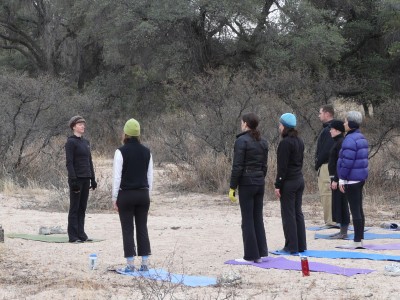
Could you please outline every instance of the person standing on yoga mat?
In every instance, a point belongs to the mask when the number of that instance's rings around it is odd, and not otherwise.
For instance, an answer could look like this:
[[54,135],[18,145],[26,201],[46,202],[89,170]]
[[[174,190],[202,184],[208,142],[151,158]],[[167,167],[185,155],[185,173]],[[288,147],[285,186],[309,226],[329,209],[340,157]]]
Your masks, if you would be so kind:
[[344,137],[345,128],[344,127],[344,122],[339,120],[334,120],[329,125],[330,129],[330,133],[334,141],[334,144],[330,151],[329,156],[328,168],[331,181],[332,199],[332,220],[335,222],[340,224],[340,231],[330,236],[331,239],[346,239],[347,237],[348,228],[350,221],[350,216],[347,199],[343,193],[339,190],[338,185],[339,179],[337,173],[337,163],[339,152],[341,148]]
[[325,105],[320,108],[319,113],[319,118],[323,126],[318,137],[316,150],[315,155],[315,170],[317,171],[318,187],[321,201],[323,209],[324,223],[324,228],[337,228],[337,224],[333,222],[332,217],[332,192],[330,188],[330,180],[328,168],[329,152],[332,147],[334,143],[329,131],[330,130],[329,125],[333,121],[334,115],[334,109],[332,105]]
[[282,222],[285,239],[285,243],[282,251],[292,253],[304,252],[307,248],[304,216],[302,210],[302,197],[305,185],[302,172],[304,152],[304,144],[302,140],[298,135],[296,128],[296,117],[290,113],[285,113],[280,117],[279,124],[279,131],[281,135],[281,140],[277,149],[277,174],[275,184],[275,194],[280,200]]
[[236,259],[236,261],[242,261],[261,262],[263,257],[268,256],[268,251],[265,231],[263,219],[263,204],[265,184],[265,178],[267,171],[268,149],[268,144],[266,140],[261,137],[261,133],[257,128],[259,123],[259,119],[257,115],[253,113],[247,113],[242,116],[241,125],[242,133],[238,134],[234,145],[234,152],[230,183],[230,188],[229,197],[232,202],[236,202],[235,191],[238,187],[239,197],[239,202],[242,219],[242,235],[244,247],[244,255],[243,259]]
[[359,127],[362,122],[363,118],[361,113],[357,111],[349,111],[346,116],[344,124],[346,135],[341,147],[337,164],[337,171],[339,179],[339,187],[341,192],[344,193],[349,204],[354,226],[354,240],[343,247],[345,248],[358,248],[362,247],[364,236],[365,219],[363,209],[363,187],[368,176],[368,142],[364,136],[360,131]]
[[68,173],[68,179],[70,199],[70,205],[68,217],[68,225],[67,230],[69,238],[69,242],[74,243],[81,243],[87,241],[93,241],[87,235],[84,228],[85,222],[85,215],[88,199],[90,189],[95,190],[97,187],[93,165],[89,141],[83,138],[83,134],[85,133],[85,126],[86,122],[84,118],[80,116],[75,116],[70,119],[68,124],[73,132],[72,136],[68,137],[65,147],[66,155],[66,165]]
[[[135,271],[134,260],[137,255],[142,257],[140,268],[137,271],[148,271],[148,256],[151,255],[151,251],[147,225],[148,214],[150,205],[150,197],[149,193],[152,189],[153,177],[153,162],[150,150],[140,143],[140,125],[138,121],[134,119],[129,119],[125,124],[123,131],[123,146],[116,150],[114,155],[113,168],[112,200],[114,209],[118,212],[121,224],[122,231],[124,256],[128,262],[124,272],[131,272]],[[134,239],[134,223],[136,227],[137,252]]]

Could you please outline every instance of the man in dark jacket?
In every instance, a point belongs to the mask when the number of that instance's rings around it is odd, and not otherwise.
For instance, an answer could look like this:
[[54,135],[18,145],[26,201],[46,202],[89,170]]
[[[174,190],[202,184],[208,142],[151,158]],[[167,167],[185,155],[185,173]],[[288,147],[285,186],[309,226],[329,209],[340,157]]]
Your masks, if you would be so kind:
[[332,203],[331,198],[332,196],[330,186],[330,180],[328,168],[329,154],[330,150],[333,146],[334,142],[330,134],[330,129],[329,124],[333,121],[334,113],[334,109],[332,105],[325,105],[320,108],[319,114],[319,118],[323,125],[323,127],[319,135],[317,142],[317,146],[315,156],[315,169],[318,173],[318,185],[320,196],[321,201],[323,208],[324,219],[324,223],[327,228],[336,227],[336,225],[332,219]]

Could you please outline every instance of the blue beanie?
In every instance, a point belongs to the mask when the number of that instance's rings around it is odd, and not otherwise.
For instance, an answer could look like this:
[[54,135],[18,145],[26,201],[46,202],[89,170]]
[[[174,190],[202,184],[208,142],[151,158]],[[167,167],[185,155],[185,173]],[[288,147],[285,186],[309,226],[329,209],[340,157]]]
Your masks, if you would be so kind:
[[295,128],[296,126],[296,116],[291,113],[284,113],[280,118],[280,120],[279,120],[282,125],[288,128]]

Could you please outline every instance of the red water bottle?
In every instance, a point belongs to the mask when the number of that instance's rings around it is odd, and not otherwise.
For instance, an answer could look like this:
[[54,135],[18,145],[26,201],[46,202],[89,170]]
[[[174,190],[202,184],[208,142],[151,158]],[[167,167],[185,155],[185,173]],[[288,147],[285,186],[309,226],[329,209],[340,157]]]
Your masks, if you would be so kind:
[[306,256],[301,256],[301,267],[303,276],[310,276],[309,265],[308,260]]

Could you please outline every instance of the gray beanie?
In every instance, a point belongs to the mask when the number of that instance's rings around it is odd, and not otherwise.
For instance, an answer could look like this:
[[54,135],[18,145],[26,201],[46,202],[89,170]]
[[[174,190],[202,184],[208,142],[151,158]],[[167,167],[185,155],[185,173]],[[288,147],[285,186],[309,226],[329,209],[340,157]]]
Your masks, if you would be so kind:
[[85,119],[81,116],[77,115],[78,116],[74,116],[69,120],[68,124],[71,129],[72,130],[74,126],[78,123],[86,123]]

